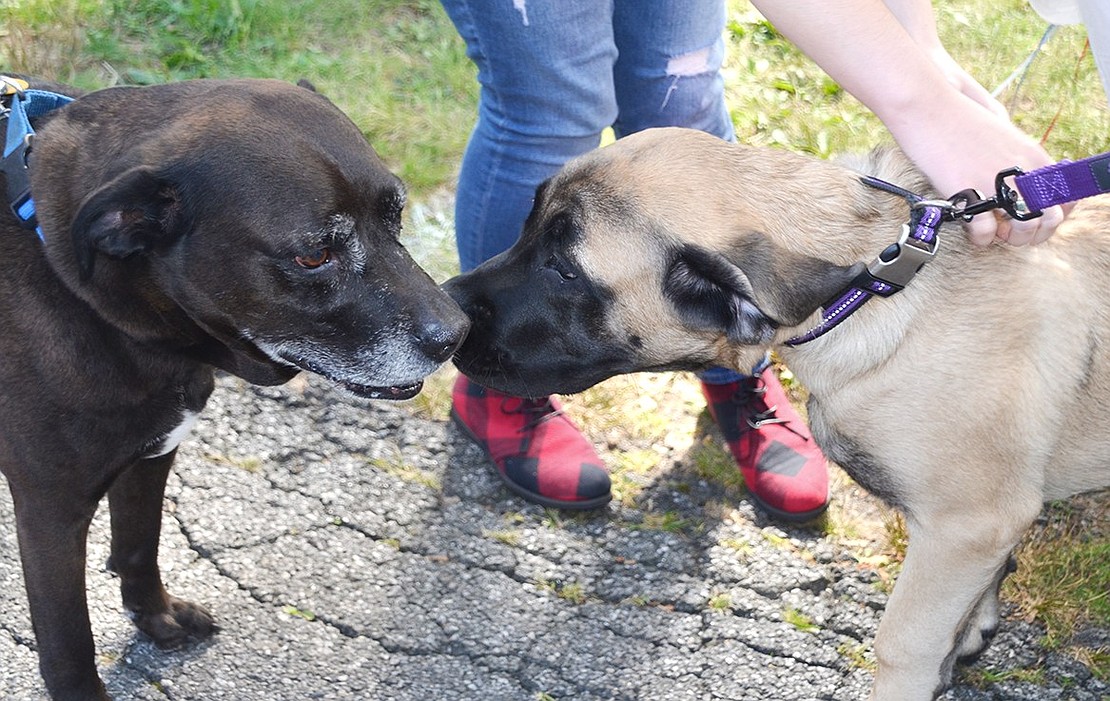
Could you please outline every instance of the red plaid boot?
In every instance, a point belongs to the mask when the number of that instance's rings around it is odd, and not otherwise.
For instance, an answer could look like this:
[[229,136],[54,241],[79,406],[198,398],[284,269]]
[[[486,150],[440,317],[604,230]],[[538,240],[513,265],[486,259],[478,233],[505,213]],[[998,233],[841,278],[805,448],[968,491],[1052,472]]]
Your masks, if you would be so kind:
[[728,384],[701,383],[710,413],[720,428],[745,480],[749,493],[756,504],[773,517],[790,522],[806,522],[824,513],[828,502],[828,477],[826,460],[814,441],[807,427],[790,403],[774,371],[767,370]]
[[498,469],[498,473],[509,489],[527,500],[549,507],[568,509],[589,509],[603,506],[611,500],[609,475],[597,453],[580,431],[564,414],[555,398],[527,399],[512,396],[479,386],[460,374],[453,388],[452,417],[486,453]]

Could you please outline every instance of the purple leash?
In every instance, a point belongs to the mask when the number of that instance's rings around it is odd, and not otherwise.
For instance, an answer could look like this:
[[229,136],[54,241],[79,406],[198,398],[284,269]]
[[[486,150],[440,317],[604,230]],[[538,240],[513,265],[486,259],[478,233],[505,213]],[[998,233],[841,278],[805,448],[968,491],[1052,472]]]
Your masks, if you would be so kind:
[[1037,215],[1046,208],[1105,193],[1110,192],[1110,153],[1105,153],[1077,161],[1065,161],[1025,173],[1017,174],[1014,181],[1030,212]]
[[[970,220],[974,215],[1001,208],[1015,219],[1024,221],[1041,216],[1046,208],[1110,192],[1110,152],[1077,161],[1065,161],[1028,172],[1016,167],[999,172],[995,179],[996,194],[986,199],[975,189],[962,190],[946,200],[927,200],[905,189],[870,176],[861,176],[863,184],[903,197],[910,202],[911,215],[897,243],[888,247],[834,299],[822,306],[822,319],[812,330],[785,341],[786,345],[794,347],[818,338],[837,326],[874,296],[887,297],[903,289],[923,265],[935,255],[939,242],[937,230],[945,221]],[[1012,177],[1014,181],[1013,188],[1005,182]]]

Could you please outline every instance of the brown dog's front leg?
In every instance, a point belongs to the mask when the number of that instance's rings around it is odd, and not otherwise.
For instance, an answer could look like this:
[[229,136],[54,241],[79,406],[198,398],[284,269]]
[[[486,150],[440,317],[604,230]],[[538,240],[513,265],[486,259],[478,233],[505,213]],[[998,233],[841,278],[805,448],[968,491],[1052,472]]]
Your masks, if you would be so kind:
[[136,626],[162,648],[173,649],[181,646],[190,638],[199,639],[209,636],[215,628],[214,619],[204,607],[170,596],[163,587],[158,564],[158,555],[164,488],[175,455],[174,450],[166,455],[137,462],[122,473],[109,490],[112,542],[109,567],[120,576],[122,600],[125,607],[133,613]]
[[97,499],[73,497],[56,485],[43,485],[32,493],[27,490],[12,490],[22,563],[32,621],[38,648],[40,670],[48,691],[55,701],[107,701],[108,697],[95,667],[94,643],[89,620],[85,587],[86,539]]

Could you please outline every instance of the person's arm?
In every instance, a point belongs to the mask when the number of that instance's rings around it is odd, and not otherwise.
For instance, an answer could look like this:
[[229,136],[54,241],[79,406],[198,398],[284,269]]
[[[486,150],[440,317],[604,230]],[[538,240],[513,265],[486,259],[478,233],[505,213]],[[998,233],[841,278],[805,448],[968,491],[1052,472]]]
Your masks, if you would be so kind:
[[940,69],[950,84],[969,97],[983,105],[1002,118],[1009,120],[1006,108],[952,58],[940,40],[931,0],[884,0],[884,3],[913,40]]
[[[929,44],[929,33],[936,34],[931,5],[916,0],[864,0],[753,0],[753,4],[782,33],[843,87],[877,115],[893,135],[898,144],[945,196],[972,186],[987,195],[993,194],[995,173],[1011,166],[1033,169],[1055,162],[1040,146],[1005,117],[948,79],[951,71],[945,69],[917,39]],[[1047,240],[1065,216],[1062,209],[1054,206],[1037,219],[1023,223],[986,214],[976,216],[967,227],[972,240],[985,246],[997,238],[1019,245]]]

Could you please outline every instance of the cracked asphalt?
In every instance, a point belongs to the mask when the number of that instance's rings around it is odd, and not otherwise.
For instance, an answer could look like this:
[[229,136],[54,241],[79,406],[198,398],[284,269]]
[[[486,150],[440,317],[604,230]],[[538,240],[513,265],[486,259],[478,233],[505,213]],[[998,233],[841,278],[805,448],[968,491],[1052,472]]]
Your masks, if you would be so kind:
[[[162,538],[163,573],[171,592],[210,607],[222,628],[216,636],[178,651],[160,651],[133,629],[120,604],[116,582],[104,569],[108,544],[107,513],[99,512],[89,539],[89,598],[102,675],[115,699],[276,701],[301,699],[575,701],[610,699],[694,700],[853,700],[867,697],[869,645],[886,601],[875,574],[812,530],[776,527],[743,501],[723,511],[724,490],[683,470],[681,452],[649,483],[635,505],[615,503],[595,513],[573,517],[528,505],[506,492],[480,453],[448,421],[429,418],[410,403],[367,402],[341,395],[314,378],[264,390],[224,377],[193,435],[182,446],[167,495]],[[1093,678],[1084,666],[1040,647],[1037,627],[1009,620],[978,667],[1000,682],[959,685],[941,697],[946,700],[1105,700],[1110,686]],[[10,497],[0,489],[0,698],[13,701],[44,699],[18,560]],[[1015,671],[1039,664],[1044,672],[1031,681]]]

